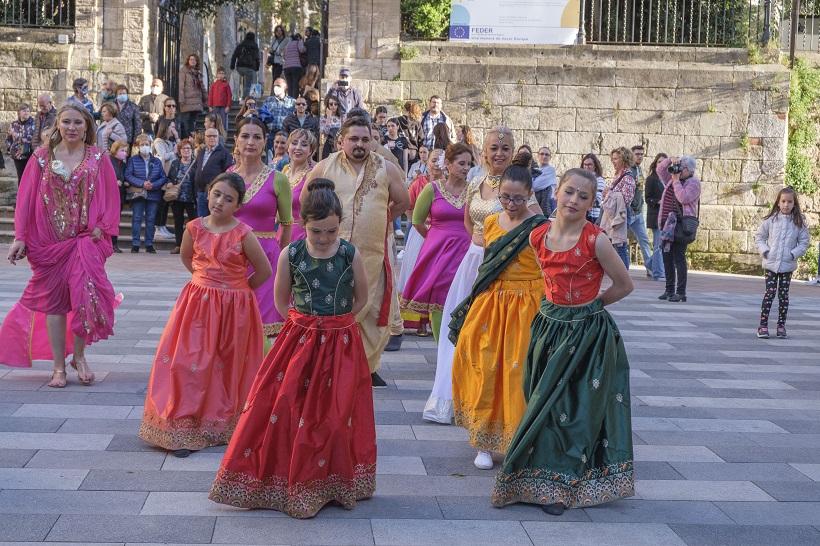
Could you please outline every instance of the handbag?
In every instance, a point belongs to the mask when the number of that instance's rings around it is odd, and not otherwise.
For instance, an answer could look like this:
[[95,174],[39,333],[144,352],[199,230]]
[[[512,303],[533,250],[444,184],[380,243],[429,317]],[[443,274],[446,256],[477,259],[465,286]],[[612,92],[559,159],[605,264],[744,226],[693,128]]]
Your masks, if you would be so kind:
[[[132,201],[139,198],[147,198],[147,192],[146,188],[134,186],[129,184],[126,188],[126,201]],[[150,180],[152,172],[153,167],[153,163],[150,162],[148,172],[146,179]]]
[[172,202],[178,199],[182,184],[190,169],[194,162],[192,161],[188,166],[182,176],[178,178],[179,182],[168,185],[165,190],[163,196],[163,200],[167,202]]
[[695,241],[699,224],[700,200],[698,201],[697,216],[689,216],[683,214],[682,205],[679,200],[675,197],[675,201],[678,207],[679,213],[679,217],[675,227],[674,237],[674,241],[688,245]]

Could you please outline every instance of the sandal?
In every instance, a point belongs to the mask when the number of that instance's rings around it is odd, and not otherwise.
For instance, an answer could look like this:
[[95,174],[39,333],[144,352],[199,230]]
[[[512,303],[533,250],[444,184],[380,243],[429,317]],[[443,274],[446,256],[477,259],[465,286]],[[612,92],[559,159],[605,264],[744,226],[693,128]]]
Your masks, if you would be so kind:
[[66,371],[54,371],[51,380],[48,384],[49,387],[56,388],[65,388],[67,383],[66,378]]
[[426,324],[420,324],[418,328],[417,327],[416,336],[419,337],[428,337],[429,335]]
[[87,362],[85,358],[79,359],[74,359],[70,360],[70,364],[78,373],[78,378],[81,384],[88,386],[94,382],[95,376],[88,366]]

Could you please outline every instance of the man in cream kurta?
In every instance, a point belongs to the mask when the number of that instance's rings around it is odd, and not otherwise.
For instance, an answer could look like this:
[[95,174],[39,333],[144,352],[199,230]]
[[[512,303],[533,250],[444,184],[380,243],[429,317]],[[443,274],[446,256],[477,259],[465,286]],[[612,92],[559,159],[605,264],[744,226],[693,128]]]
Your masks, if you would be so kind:
[[[393,284],[389,255],[388,234],[392,221],[408,209],[410,201],[400,170],[380,156],[371,152],[370,143],[371,136],[369,122],[360,118],[349,118],[340,130],[341,151],[332,154],[315,166],[308,177],[308,183],[315,178],[326,178],[333,181],[343,208],[343,216],[340,227],[340,237],[352,243],[361,254],[364,261],[368,287],[368,304],[355,316],[361,332],[374,386],[387,386],[376,372],[380,367],[380,358],[390,334],[392,288]],[[305,198],[309,192],[303,190],[301,198]]]

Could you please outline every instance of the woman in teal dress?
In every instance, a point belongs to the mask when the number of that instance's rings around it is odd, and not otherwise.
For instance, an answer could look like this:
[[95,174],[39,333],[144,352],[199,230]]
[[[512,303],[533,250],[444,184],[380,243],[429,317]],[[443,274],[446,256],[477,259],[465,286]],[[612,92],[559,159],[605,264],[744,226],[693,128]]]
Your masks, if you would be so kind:
[[[628,295],[633,288],[629,274],[603,231],[586,220],[586,213],[595,201],[597,182],[593,174],[581,169],[570,169],[562,178],[557,191],[557,212],[555,220],[533,230],[529,238],[544,276],[546,295],[532,324],[523,381],[524,393],[527,406],[496,479],[492,502],[497,507],[519,502],[538,504],[549,514],[560,515],[565,508],[586,507],[634,495],[633,459],[628,362],[622,338],[613,319],[604,308]],[[612,285],[599,295],[604,272],[612,281]]]

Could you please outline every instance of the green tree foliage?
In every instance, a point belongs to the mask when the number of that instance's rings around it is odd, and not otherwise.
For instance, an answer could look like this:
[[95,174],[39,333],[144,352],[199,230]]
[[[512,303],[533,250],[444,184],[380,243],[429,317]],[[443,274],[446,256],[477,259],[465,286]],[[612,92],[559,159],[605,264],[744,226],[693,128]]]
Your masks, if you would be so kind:
[[803,58],[796,58],[792,70],[789,99],[789,128],[786,170],[786,181],[800,193],[812,195],[820,189],[818,183],[817,142],[818,102],[820,98],[820,70],[809,66]]
[[236,4],[235,0],[181,0],[181,8],[182,12],[204,18],[212,17],[222,5]]
[[404,34],[415,37],[424,38],[438,38],[445,37],[449,24],[451,0],[401,0],[402,30]]

